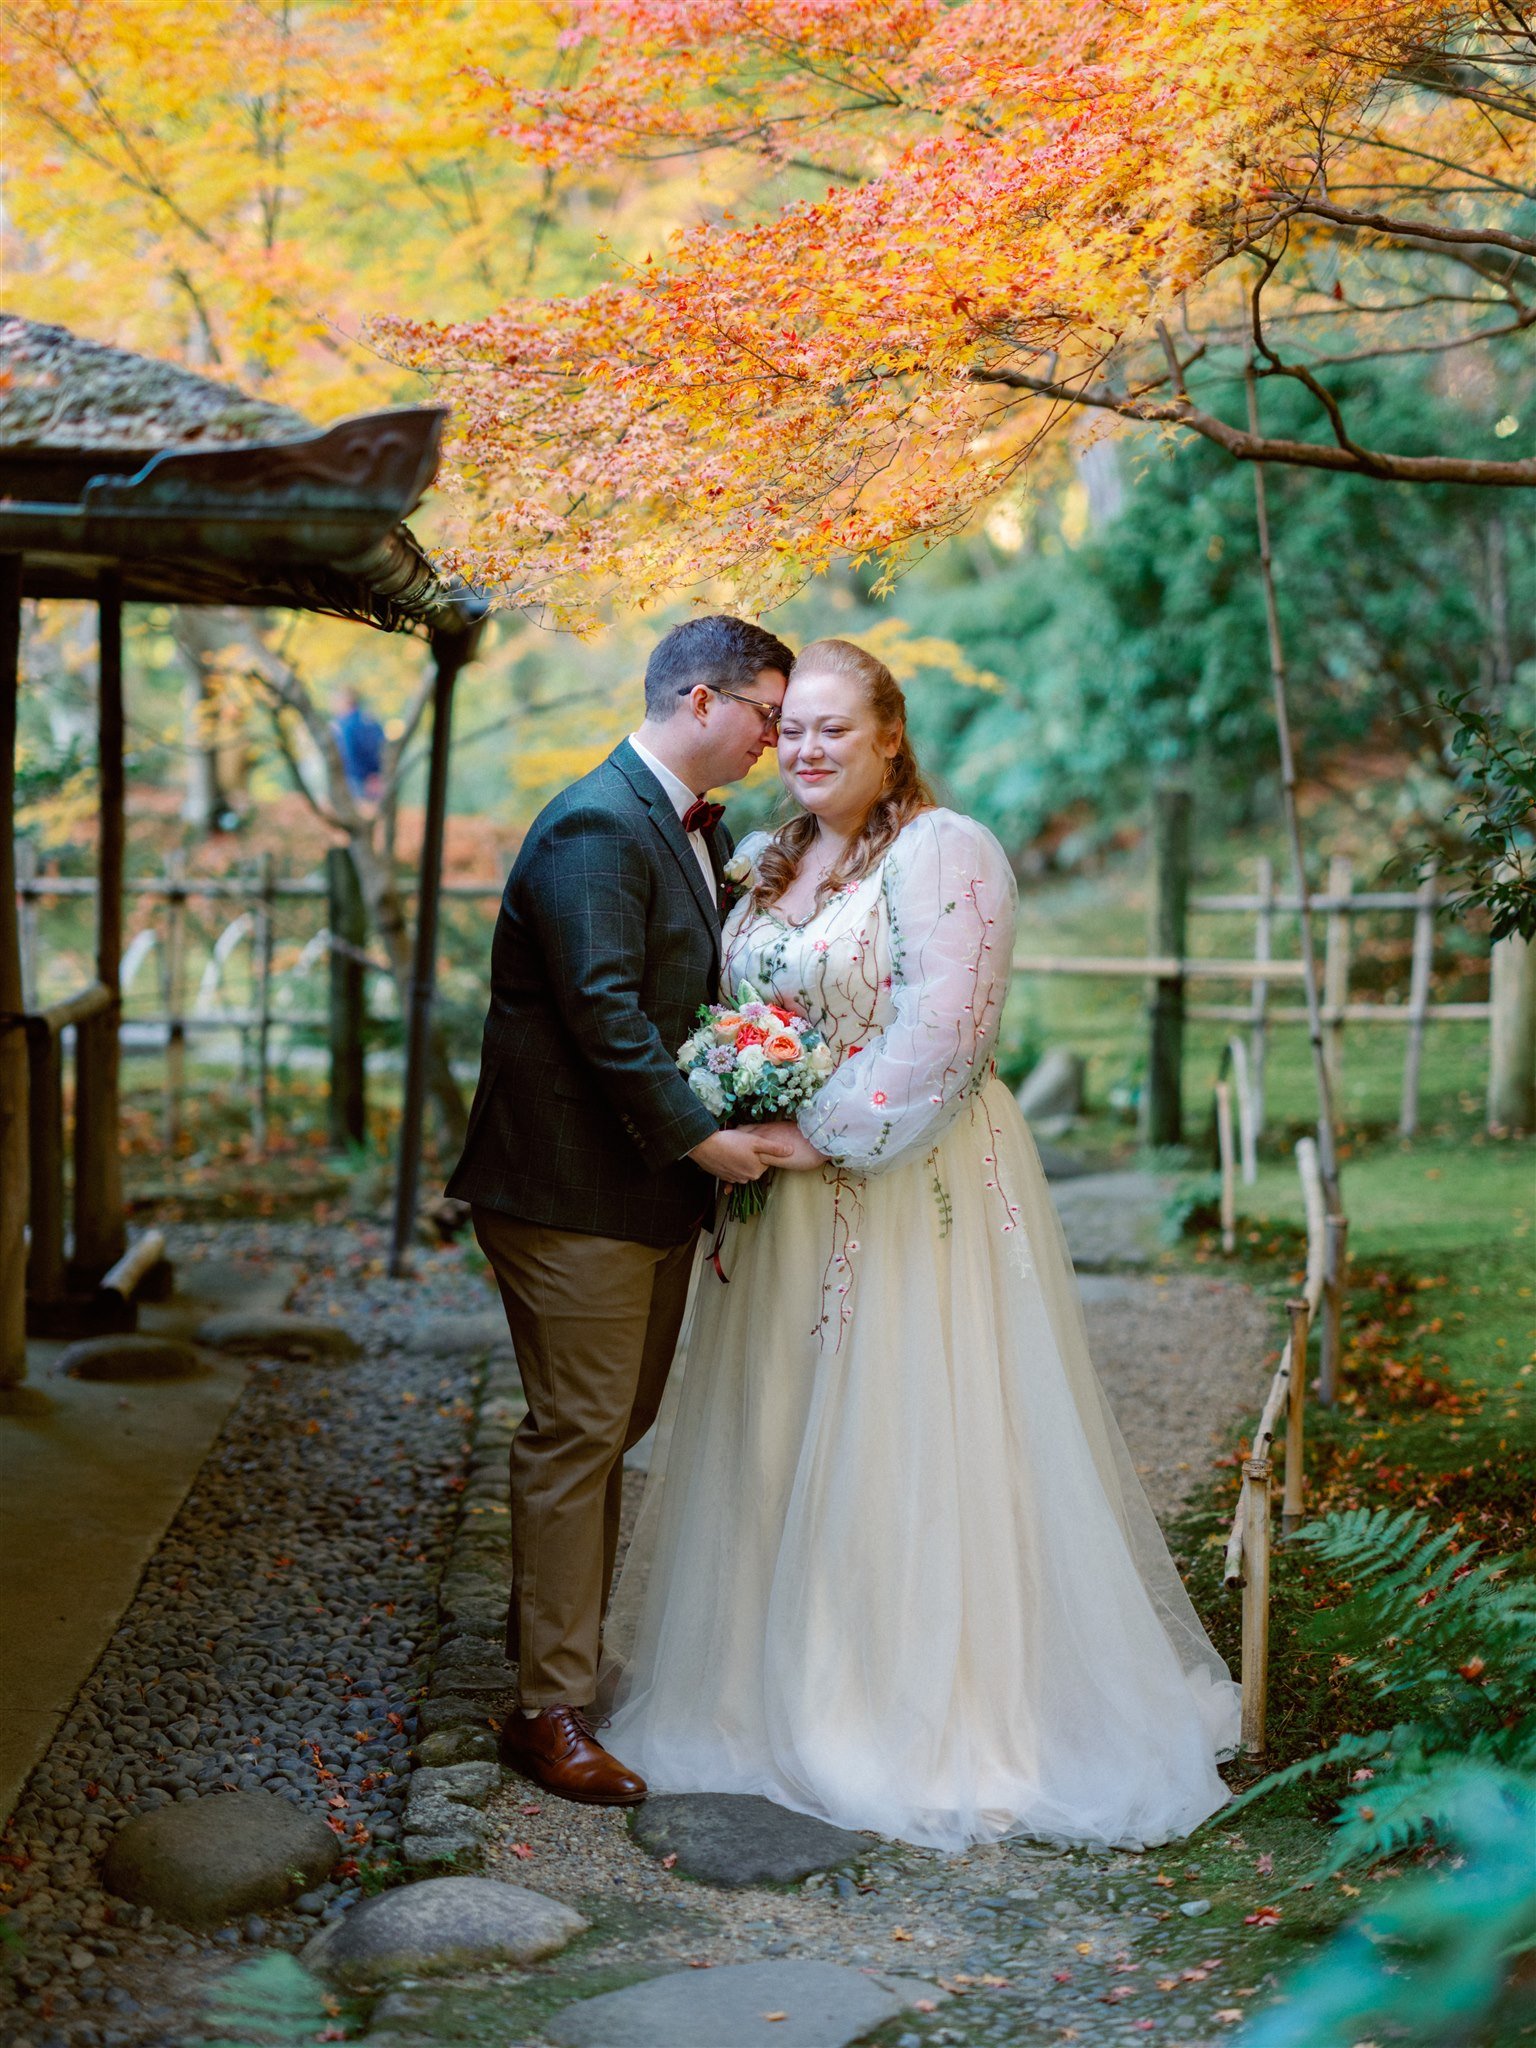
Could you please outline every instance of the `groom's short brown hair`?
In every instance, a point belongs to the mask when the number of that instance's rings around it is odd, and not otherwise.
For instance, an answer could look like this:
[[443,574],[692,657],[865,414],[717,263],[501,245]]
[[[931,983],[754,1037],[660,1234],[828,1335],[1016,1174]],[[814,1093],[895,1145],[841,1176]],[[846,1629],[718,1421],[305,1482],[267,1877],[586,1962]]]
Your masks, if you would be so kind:
[[768,630],[730,615],[712,615],[689,620],[670,629],[654,647],[645,670],[645,704],[647,715],[659,720],[669,719],[688,690],[701,683],[722,693],[749,689],[762,669],[778,669],[787,679],[794,659],[790,649]]

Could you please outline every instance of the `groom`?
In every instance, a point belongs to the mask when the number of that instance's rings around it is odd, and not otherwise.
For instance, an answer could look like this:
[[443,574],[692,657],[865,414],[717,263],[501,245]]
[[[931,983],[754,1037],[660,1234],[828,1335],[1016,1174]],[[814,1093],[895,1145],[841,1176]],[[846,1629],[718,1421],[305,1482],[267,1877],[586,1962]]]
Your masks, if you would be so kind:
[[501,1731],[502,1760],[555,1793],[586,1803],[633,1805],[647,1787],[596,1741],[588,1711],[596,1695],[601,1630],[616,1554],[624,1454],[654,1421],[679,1334],[697,1235],[716,1181],[751,1182],[785,1149],[752,1130],[721,1130],[676,1069],[675,1052],[719,987],[722,871],[732,845],[708,790],[742,779],[775,738],[792,653],[770,632],[730,616],[711,616],[676,626],[656,645],[645,668],[645,721],[598,767],[561,793],[535,819],[511,871],[495,928],[481,1072],[462,1156],[447,1193],[470,1203],[474,1230],[499,1284],[529,1408],[511,1447],[512,1582],[507,1653],[519,1661],[519,1702]]

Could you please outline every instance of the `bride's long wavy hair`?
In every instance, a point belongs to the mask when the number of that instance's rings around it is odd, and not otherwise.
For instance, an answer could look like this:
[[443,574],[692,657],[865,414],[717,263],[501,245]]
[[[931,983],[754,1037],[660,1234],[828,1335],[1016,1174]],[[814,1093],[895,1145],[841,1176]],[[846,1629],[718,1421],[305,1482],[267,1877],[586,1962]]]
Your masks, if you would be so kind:
[[[920,771],[907,731],[905,698],[891,671],[877,658],[852,642],[831,637],[808,644],[795,659],[790,678],[816,671],[854,679],[883,737],[899,734],[899,743],[876,799],[841,856],[818,886],[814,907],[817,911],[831,895],[866,876],[909,820],[933,806],[935,799]],[[752,899],[754,909],[763,910],[777,902],[792,884],[818,833],[816,817],[803,812],[779,828],[760,857]]]

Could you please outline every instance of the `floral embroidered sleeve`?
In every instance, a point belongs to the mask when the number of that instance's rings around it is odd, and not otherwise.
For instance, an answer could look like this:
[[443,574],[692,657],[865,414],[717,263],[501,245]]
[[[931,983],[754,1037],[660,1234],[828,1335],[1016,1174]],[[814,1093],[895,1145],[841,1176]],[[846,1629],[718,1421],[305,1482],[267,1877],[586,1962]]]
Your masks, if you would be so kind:
[[883,883],[893,942],[891,1022],[883,1034],[845,1062],[799,1114],[799,1125],[810,1142],[835,1162],[857,1172],[882,1171],[928,1148],[989,1073],[1010,977],[1016,898],[1015,883],[1000,845],[982,825],[949,811],[934,811],[909,824],[886,859]]

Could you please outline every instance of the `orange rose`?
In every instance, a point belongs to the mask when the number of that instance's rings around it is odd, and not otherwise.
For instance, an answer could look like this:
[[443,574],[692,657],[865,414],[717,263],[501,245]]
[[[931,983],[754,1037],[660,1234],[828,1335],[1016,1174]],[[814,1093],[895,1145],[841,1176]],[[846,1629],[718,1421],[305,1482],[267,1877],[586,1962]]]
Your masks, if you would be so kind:
[[765,1056],[769,1062],[776,1065],[794,1063],[801,1055],[802,1049],[800,1040],[790,1032],[776,1032],[766,1040],[764,1047]]
[[739,1013],[721,1013],[713,1019],[713,1028],[716,1038],[722,1042],[734,1042],[742,1026],[743,1020]]

